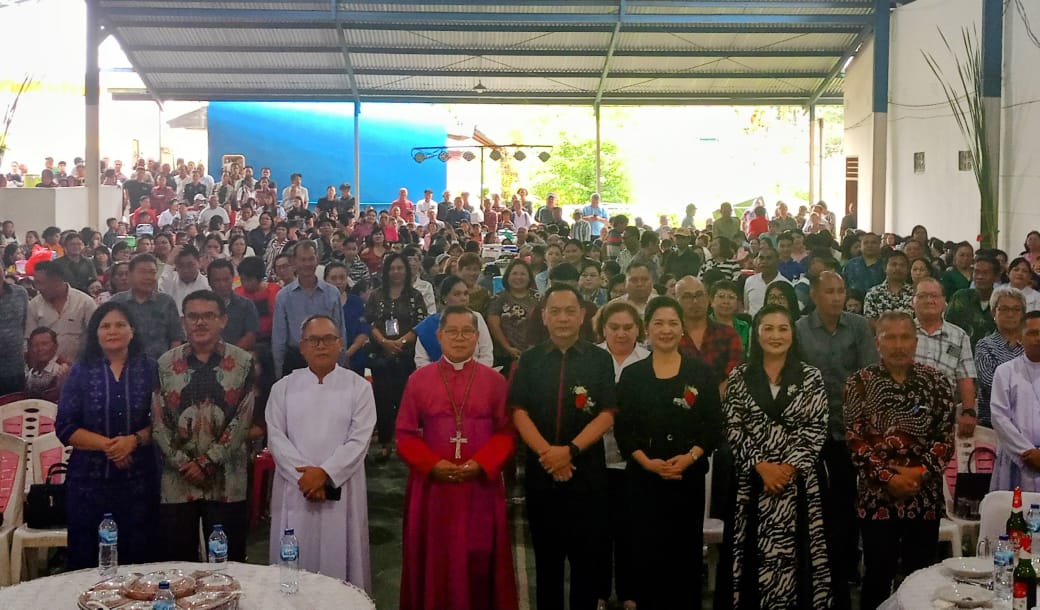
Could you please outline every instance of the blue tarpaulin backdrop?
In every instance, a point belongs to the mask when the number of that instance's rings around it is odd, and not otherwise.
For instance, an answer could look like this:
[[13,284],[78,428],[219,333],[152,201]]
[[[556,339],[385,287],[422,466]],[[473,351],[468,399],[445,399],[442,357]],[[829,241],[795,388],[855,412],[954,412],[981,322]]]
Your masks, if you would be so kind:
[[[294,172],[303,173],[303,185],[308,187],[312,204],[325,194],[325,188],[330,184],[338,187],[342,182],[353,183],[353,103],[211,102],[208,109],[209,166],[218,180],[222,156],[226,154],[243,154],[258,176],[262,166],[270,167],[280,190],[289,184],[289,175]],[[399,187],[408,187],[412,201],[421,200],[423,188],[430,188],[436,193],[443,192],[446,184],[446,164],[440,162],[416,164],[409,154],[413,146],[434,146],[446,143],[446,131],[443,125],[396,118],[366,117],[363,107],[360,119],[361,182],[360,201],[364,204],[387,204],[396,198]]]

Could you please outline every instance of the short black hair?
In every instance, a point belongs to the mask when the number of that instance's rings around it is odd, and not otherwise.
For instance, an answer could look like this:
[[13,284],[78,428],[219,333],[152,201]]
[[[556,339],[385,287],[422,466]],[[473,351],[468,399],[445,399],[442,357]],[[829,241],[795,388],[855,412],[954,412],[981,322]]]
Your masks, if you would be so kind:
[[38,275],[42,273],[50,277],[60,279],[63,281],[68,281],[63,266],[52,260],[53,261],[44,261],[40,262],[35,265],[34,275]]
[[234,277],[235,273],[235,269],[232,263],[226,259],[218,258],[211,261],[207,268],[207,276],[211,276],[214,270],[221,269],[225,269]]
[[577,282],[580,276],[580,274],[574,266],[568,263],[559,263],[551,270],[549,272],[548,278],[550,282]]
[[245,278],[259,280],[263,280],[266,276],[266,268],[262,259],[256,255],[244,258],[239,264],[238,271],[240,278]]
[[583,300],[577,288],[571,284],[563,283],[557,283],[550,286],[545,293],[542,300],[543,304],[547,303],[549,297],[556,293],[563,292],[569,292],[575,295],[579,305],[583,303]]
[[158,268],[158,261],[154,255],[147,253],[143,253],[133,256],[129,262],[129,271],[133,271],[138,265],[149,263],[155,264]]
[[183,258],[190,257],[198,259],[200,256],[199,250],[195,246],[191,244],[185,244],[178,253],[175,260],[179,260]]
[[224,300],[211,290],[205,289],[195,291],[185,296],[182,302],[182,311],[186,310],[189,302],[196,301],[209,301],[217,304],[220,315],[226,315],[226,310]]

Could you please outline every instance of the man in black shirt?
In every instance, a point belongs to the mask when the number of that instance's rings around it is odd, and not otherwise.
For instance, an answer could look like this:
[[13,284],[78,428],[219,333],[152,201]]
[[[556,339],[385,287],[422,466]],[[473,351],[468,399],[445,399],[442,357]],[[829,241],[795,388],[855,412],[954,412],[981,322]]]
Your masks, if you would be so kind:
[[595,608],[609,567],[601,558],[607,555],[607,476],[602,435],[613,425],[616,405],[613,365],[609,353],[578,337],[584,314],[577,288],[569,285],[555,285],[546,292],[542,317],[551,338],[521,354],[508,400],[518,432],[529,448],[526,464],[526,502],[535,555],[537,608],[563,608],[565,560],[570,562],[570,608]]
[[139,167],[136,171],[133,178],[125,182],[123,186],[125,196],[124,203],[131,213],[136,210],[142,197],[151,195],[152,186],[147,180],[146,171],[143,167]]
[[345,226],[357,215],[357,200],[351,193],[351,185],[343,182],[340,186],[340,196],[338,200],[337,213],[340,222]]
[[703,262],[701,255],[691,247],[693,239],[693,230],[688,228],[680,228],[672,232],[675,238],[676,250],[667,254],[664,264],[664,270],[678,278],[689,276],[698,277],[701,266]]
[[191,181],[184,186],[183,193],[183,201],[193,201],[196,195],[202,195],[208,198],[207,190],[207,186],[201,182],[201,177],[197,169],[191,173]]

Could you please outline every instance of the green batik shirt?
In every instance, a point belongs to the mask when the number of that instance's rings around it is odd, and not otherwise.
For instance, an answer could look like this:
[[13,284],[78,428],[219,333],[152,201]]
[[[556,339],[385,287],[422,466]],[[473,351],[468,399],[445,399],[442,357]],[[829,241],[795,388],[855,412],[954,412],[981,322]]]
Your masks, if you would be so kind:
[[[158,359],[159,385],[153,404],[153,438],[163,454],[162,485],[162,502],[172,504],[204,500],[223,502],[246,501],[247,473],[247,451],[246,438],[251,421],[254,402],[254,371],[252,354],[221,341],[205,363],[197,359],[189,343],[168,351]],[[180,467],[192,461],[197,462],[207,478],[200,486],[191,482],[180,473]]]

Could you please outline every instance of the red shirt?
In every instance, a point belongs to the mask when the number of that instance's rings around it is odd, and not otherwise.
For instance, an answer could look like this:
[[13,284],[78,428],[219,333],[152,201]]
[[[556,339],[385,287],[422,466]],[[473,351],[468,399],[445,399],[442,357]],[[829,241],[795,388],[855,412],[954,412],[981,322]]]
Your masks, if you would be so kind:
[[267,282],[262,285],[260,291],[253,293],[247,292],[243,286],[235,287],[235,293],[252,301],[258,313],[259,321],[259,336],[262,338],[267,338],[271,336],[273,323],[273,317],[275,309],[275,301],[280,288],[275,282]]
[[749,224],[749,237],[752,239],[756,239],[762,234],[768,232],[768,220],[764,217],[754,217]]
[[737,331],[732,327],[709,320],[703,336],[700,349],[698,349],[689,336],[685,334],[680,338],[679,351],[685,355],[701,359],[711,367],[720,382],[726,380],[729,374],[743,359],[743,347]]

